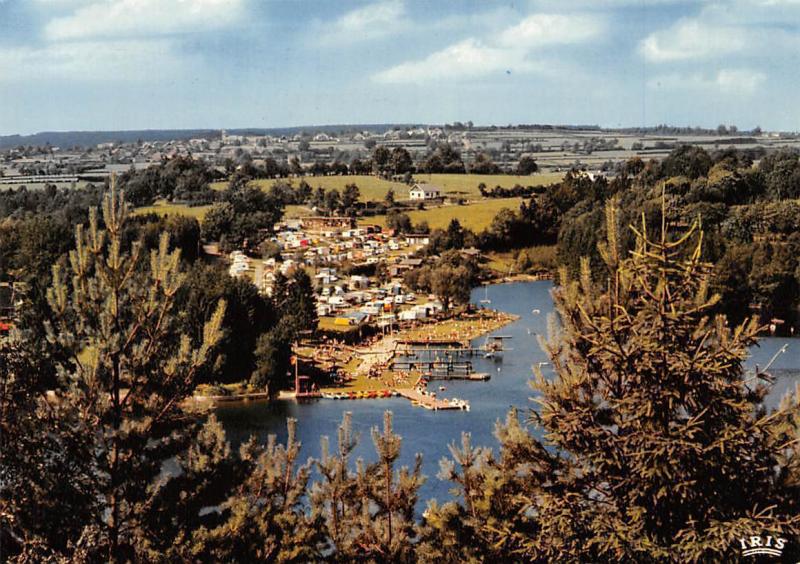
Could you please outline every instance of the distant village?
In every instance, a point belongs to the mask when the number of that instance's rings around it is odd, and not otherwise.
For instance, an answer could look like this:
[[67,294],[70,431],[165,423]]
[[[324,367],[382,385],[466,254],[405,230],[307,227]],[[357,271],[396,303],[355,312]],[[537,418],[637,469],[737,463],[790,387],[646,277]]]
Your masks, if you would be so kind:
[[[358,170],[358,162],[368,160],[374,147],[381,145],[390,149],[401,147],[408,151],[414,162],[420,162],[437,144],[447,144],[457,150],[468,167],[480,155],[488,155],[500,171],[511,172],[523,156],[534,159],[542,172],[560,172],[577,168],[592,171],[611,171],[616,164],[638,155],[644,159],[665,157],[677,145],[688,143],[714,149],[732,145],[740,149],[763,147],[799,146],[797,135],[756,131],[740,132],[733,126],[714,131],[642,132],[593,128],[481,127],[458,123],[450,126],[391,127],[382,132],[344,128],[340,132],[307,130],[288,135],[251,134],[221,130],[202,138],[176,139],[167,141],[105,142],[89,146],[20,145],[0,151],[0,186],[35,186],[49,183],[61,186],[102,181],[113,173],[122,173],[132,168],[142,169],[178,156],[191,156],[209,163],[223,179],[244,162],[262,167],[269,158],[298,174],[315,173],[315,167],[324,167],[324,174],[364,174],[370,170]],[[347,165],[343,168],[332,166],[339,163]]]

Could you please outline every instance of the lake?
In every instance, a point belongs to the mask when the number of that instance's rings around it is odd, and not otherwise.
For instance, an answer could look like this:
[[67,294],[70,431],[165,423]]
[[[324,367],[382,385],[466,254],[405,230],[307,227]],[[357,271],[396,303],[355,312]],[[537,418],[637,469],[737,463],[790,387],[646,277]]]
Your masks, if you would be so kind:
[[[383,414],[387,409],[394,413],[394,431],[404,439],[400,463],[412,466],[417,451],[423,455],[423,471],[427,479],[420,492],[422,501],[436,497],[440,502],[449,499],[450,483],[438,480],[439,461],[449,455],[448,444],[460,443],[462,431],[471,433],[473,444],[498,448],[493,433],[495,422],[505,417],[511,407],[516,407],[523,417],[534,404],[529,400],[533,393],[528,384],[532,376],[531,365],[549,360],[537,343],[537,334],[546,334],[547,316],[554,310],[550,293],[552,282],[539,281],[492,285],[488,289],[489,307],[518,315],[520,319],[492,334],[511,335],[505,346],[514,349],[505,352],[502,359],[472,358],[475,371],[491,373],[491,378],[488,382],[454,381],[444,382],[447,388],[440,396],[467,399],[471,405],[471,411],[432,411],[412,406],[408,400],[401,398],[373,400],[319,400],[303,403],[291,401],[256,402],[221,406],[217,411],[230,441],[235,445],[254,434],[264,441],[269,434],[274,434],[283,442],[286,437],[286,417],[298,419],[298,434],[304,457],[317,457],[320,452],[319,437],[328,435],[335,446],[337,427],[345,411],[352,411],[354,429],[362,438],[354,456],[370,461],[376,458],[369,429],[382,425]],[[784,344],[788,344],[787,352],[777,358],[772,371],[778,379],[767,403],[774,404],[800,377],[800,339],[766,338],[753,350],[747,366],[759,365],[763,367]],[[477,304],[484,298],[484,288],[472,291],[472,301]],[[472,341],[474,345],[483,344],[485,336]]]

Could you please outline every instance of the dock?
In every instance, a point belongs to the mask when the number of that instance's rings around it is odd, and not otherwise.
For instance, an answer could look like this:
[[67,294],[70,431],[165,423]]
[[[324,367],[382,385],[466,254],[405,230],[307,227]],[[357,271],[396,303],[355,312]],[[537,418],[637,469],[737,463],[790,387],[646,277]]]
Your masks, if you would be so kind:
[[469,341],[461,341],[449,339],[419,340],[398,340],[396,353],[410,357],[435,357],[438,361],[441,357],[450,358],[465,356],[470,356],[502,354],[503,352],[513,350],[505,346],[504,342],[512,338],[508,335],[489,336],[481,346],[471,346]]
[[464,362],[455,362],[451,360],[437,360],[431,361],[410,360],[406,361],[396,361],[391,364],[391,370],[398,371],[416,371],[425,372],[444,373],[448,374],[453,373],[457,373],[468,374],[472,372],[472,363],[468,361]]
[[469,340],[434,338],[418,339],[398,339],[397,342],[400,345],[404,345],[412,348],[417,347],[449,347],[468,346]]
[[447,400],[441,399],[422,393],[416,389],[396,389],[399,395],[408,399],[414,403],[430,410],[456,410],[469,409],[469,404],[462,400]]

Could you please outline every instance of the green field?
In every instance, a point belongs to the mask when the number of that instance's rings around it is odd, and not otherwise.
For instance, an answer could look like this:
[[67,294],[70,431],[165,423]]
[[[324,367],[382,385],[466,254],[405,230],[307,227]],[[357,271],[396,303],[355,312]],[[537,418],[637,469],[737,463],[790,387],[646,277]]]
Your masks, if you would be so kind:
[[[350,176],[327,176],[296,178],[290,179],[295,186],[304,180],[315,189],[320,186],[327,190],[335,189],[341,192],[347,184],[355,183],[359,188],[362,201],[382,201],[390,188],[394,189],[396,199],[406,199],[409,187],[402,183],[389,181],[370,175],[354,175]],[[277,181],[273,179],[258,179],[251,182],[256,185],[266,189]],[[212,189],[219,190],[226,188],[228,182],[218,182],[211,185]]]
[[560,181],[564,175],[560,173],[549,173],[527,176],[511,175],[439,174],[418,174],[414,177],[416,181],[432,184],[442,189],[445,194],[457,194],[462,191],[471,197],[481,196],[477,186],[482,182],[490,189],[498,185],[505,188],[510,188],[517,184],[524,186],[538,186],[551,184]]
[[[509,198],[505,199],[485,199],[472,204],[460,206],[456,205],[450,205],[423,210],[414,210],[407,213],[414,225],[426,220],[431,229],[440,228],[445,229],[453,218],[458,219],[462,226],[470,229],[477,233],[488,227],[497,213],[503,208],[507,208],[516,211],[523,200],[522,198]],[[365,225],[376,225],[385,226],[387,216],[361,217],[358,224]]]
[[314,215],[310,208],[304,205],[286,205],[284,212],[284,217],[289,218],[299,218]]
[[[477,186],[483,182],[489,189],[498,186],[509,188],[517,184],[525,186],[550,184],[560,180],[564,176],[558,172],[528,176],[504,175],[419,174],[414,176],[415,181],[428,183],[438,186],[447,195],[461,195],[472,198],[481,196]],[[350,176],[324,176],[303,178],[314,188],[321,187],[342,191],[347,184],[354,183],[359,187],[362,201],[382,201],[391,187],[395,192],[395,199],[400,200],[408,199],[408,186],[400,182],[393,182],[369,175],[354,175]],[[256,185],[267,188],[274,183],[275,179],[260,179],[253,181]],[[227,186],[227,182],[212,183],[212,189],[222,190]],[[303,179],[295,178],[291,181],[297,184]]]
[[160,215],[182,215],[195,218],[201,222],[205,215],[212,206],[210,205],[194,206],[190,206],[183,204],[175,204],[167,202],[164,200],[160,200],[149,206],[145,206],[134,209],[132,215],[142,215],[150,213],[154,213]]
[[[486,228],[501,208],[518,209],[521,198],[503,199],[480,199],[467,206],[444,206],[421,211],[408,212],[413,223],[427,221],[431,228],[446,228],[452,218],[458,218],[462,225],[477,232]],[[562,174],[540,174],[529,176],[503,175],[479,175],[433,174],[414,176],[417,181],[430,183],[440,187],[445,194],[457,195],[461,193],[466,198],[474,200],[481,197],[477,186],[482,182],[491,189],[498,185],[511,188],[516,184],[526,185],[547,185],[562,179]],[[390,188],[394,189],[396,200],[407,199],[408,188],[405,184],[384,180],[374,176],[355,175],[351,176],[305,177],[312,187],[322,186],[328,189],[342,190],[349,182],[359,185],[362,200],[382,201]],[[153,205],[135,209],[135,213],[180,214],[196,218],[201,221],[211,206],[192,207],[160,201]],[[307,206],[286,206],[286,217],[301,217],[311,213]],[[361,224],[385,225],[385,216],[360,219]],[[268,188],[275,180],[261,179],[253,182],[260,187]],[[213,189],[224,189],[226,182],[212,184]],[[296,184],[301,179],[292,179]]]

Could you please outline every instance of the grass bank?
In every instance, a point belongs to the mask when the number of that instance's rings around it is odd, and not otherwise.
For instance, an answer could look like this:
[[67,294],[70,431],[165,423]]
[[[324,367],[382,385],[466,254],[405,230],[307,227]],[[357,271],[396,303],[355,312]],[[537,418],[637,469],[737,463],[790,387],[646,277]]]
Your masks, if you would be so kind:
[[[525,186],[538,186],[551,184],[564,178],[562,173],[544,173],[527,176],[513,175],[442,174],[418,174],[414,176],[415,181],[429,183],[440,187],[445,195],[456,196],[460,195],[466,198],[480,198],[479,184],[484,183],[489,189],[499,186],[510,188],[517,184]],[[297,186],[303,179],[313,188],[320,187],[342,191],[346,185],[353,183],[358,186],[361,196],[361,201],[383,201],[389,189],[393,189],[397,200],[408,199],[409,187],[401,182],[394,182],[370,175],[351,175],[349,176],[311,176],[289,179]],[[277,180],[273,179],[258,179],[253,181],[255,185],[267,189]],[[218,190],[226,189],[228,182],[212,183],[212,188]]]
[[[446,229],[452,219],[458,219],[462,226],[470,229],[477,233],[487,228],[500,210],[505,208],[517,211],[523,198],[504,198],[502,199],[483,199],[467,205],[446,205],[423,210],[415,210],[406,212],[414,225],[426,221],[431,229],[439,228]],[[386,226],[386,216],[363,217],[359,219],[359,225],[375,225]]]
[[211,209],[211,205],[190,206],[183,204],[170,203],[165,200],[158,200],[152,205],[135,208],[132,212],[133,215],[143,215],[153,213],[161,216],[166,215],[181,215],[196,218],[199,222],[204,218],[206,213]]

